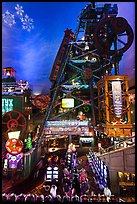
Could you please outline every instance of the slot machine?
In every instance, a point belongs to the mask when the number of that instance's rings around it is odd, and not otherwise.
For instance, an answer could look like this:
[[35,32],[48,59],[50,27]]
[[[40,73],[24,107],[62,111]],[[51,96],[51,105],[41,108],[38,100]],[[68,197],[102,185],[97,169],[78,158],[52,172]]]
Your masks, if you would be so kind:
[[47,182],[51,182],[52,180],[52,176],[53,178],[52,173],[53,175],[52,167],[47,167],[46,176],[46,180]]
[[57,183],[58,181],[58,167],[54,167],[53,170],[53,178],[56,179]]

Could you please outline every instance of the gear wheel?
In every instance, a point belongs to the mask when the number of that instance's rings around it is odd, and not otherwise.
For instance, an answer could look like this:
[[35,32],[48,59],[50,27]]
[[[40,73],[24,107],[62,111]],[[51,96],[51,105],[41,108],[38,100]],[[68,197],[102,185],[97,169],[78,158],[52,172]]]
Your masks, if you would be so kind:
[[131,27],[125,19],[120,17],[111,17],[103,19],[99,22],[95,30],[94,31],[94,39],[96,46],[101,52],[106,53],[109,55],[113,55],[117,53],[123,53],[127,51],[131,45],[133,41],[134,37],[132,28]]

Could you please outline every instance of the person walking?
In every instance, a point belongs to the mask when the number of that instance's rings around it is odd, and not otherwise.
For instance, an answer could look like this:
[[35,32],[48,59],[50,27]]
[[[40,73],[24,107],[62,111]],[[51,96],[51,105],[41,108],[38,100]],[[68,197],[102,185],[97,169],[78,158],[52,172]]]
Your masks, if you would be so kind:
[[111,191],[108,187],[107,185],[104,189],[104,195],[106,196],[107,200],[107,202],[109,202],[111,195]]
[[52,185],[50,191],[51,197],[52,195],[52,200],[56,199],[57,193],[57,186],[56,185]]

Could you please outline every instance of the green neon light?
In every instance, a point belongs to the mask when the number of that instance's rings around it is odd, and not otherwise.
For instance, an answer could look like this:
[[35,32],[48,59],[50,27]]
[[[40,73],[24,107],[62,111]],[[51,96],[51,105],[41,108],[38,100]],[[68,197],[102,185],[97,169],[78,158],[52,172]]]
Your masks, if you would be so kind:
[[2,99],[2,114],[6,114],[5,113],[13,110],[13,99],[12,99],[4,98],[6,99]]

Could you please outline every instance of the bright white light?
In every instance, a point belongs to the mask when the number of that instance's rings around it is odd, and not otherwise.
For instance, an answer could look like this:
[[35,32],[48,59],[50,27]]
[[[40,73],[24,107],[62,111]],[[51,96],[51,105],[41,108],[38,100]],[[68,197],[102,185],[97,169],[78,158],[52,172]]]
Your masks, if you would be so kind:
[[87,44],[84,49],[87,50],[89,50],[89,46]]
[[42,93],[40,92],[35,92],[32,94],[36,95],[40,95]]
[[8,165],[8,160],[6,158],[4,161],[4,168],[7,169]]
[[15,131],[13,132],[8,132],[8,135],[9,139],[16,138],[14,139],[18,139],[20,135],[20,131]]

